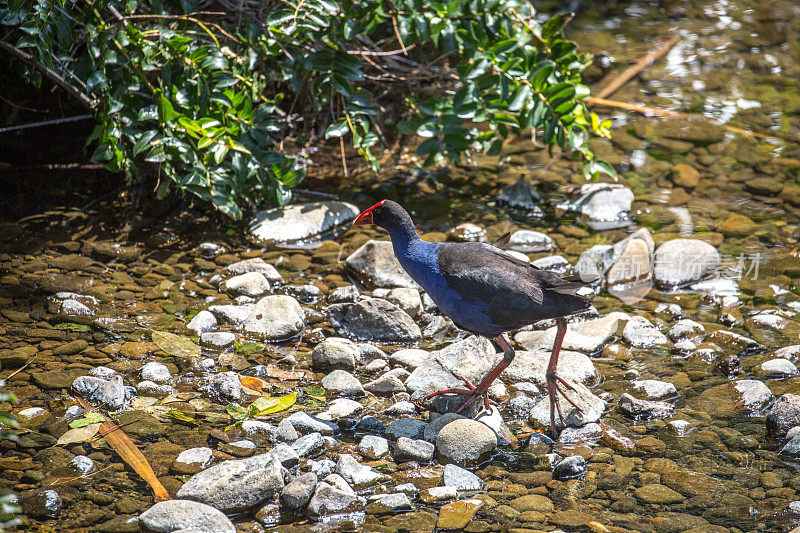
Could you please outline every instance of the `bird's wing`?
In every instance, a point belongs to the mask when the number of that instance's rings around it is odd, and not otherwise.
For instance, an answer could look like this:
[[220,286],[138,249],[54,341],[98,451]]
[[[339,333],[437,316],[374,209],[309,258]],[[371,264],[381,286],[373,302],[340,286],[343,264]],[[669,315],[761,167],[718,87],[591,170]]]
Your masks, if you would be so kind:
[[553,272],[537,269],[528,263],[491,246],[478,243],[448,244],[439,249],[438,265],[449,287],[458,293],[464,300],[484,302],[493,322],[509,330],[514,329],[541,319],[571,314],[587,307],[589,302],[573,294],[584,284],[562,278]]
[[500,249],[504,249],[510,241],[511,232],[507,232],[490,244],[493,246]]

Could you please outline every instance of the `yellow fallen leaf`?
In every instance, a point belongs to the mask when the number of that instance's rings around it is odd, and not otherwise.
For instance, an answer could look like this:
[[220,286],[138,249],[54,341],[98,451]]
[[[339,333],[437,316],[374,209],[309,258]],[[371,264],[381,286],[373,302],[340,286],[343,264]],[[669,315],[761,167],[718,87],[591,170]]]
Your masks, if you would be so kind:
[[255,405],[257,410],[253,416],[264,416],[285,410],[295,405],[297,398],[297,392],[293,392],[293,393],[279,397],[265,397],[257,399],[251,406],[252,410]]

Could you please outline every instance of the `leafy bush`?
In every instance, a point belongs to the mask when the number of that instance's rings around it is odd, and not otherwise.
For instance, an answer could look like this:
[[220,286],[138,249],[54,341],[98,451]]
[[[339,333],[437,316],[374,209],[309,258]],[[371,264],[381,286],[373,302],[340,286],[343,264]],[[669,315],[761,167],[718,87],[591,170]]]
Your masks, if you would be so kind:
[[[5,529],[21,525],[22,521],[15,516],[21,511],[17,503],[16,495],[8,492],[0,491],[0,531],[4,531]],[[10,413],[0,411],[0,440],[9,439],[16,440],[16,430],[20,425]],[[5,384],[5,380],[0,380],[0,403],[10,402],[13,403],[17,401],[14,395],[2,390],[2,388]]]
[[[0,0],[0,23],[16,27],[19,48],[59,75],[94,111],[98,124],[89,140],[97,143],[92,157],[134,179],[143,167],[156,166],[161,194],[173,188],[196,195],[236,220],[245,209],[270,201],[285,205],[291,198],[290,189],[304,178],[307,153],[302,150],[290,153],[289,144],[303,148],[324,138],[338,140],[343,155],[346,141],[377,170],[376,146],[385,141],[383,132],[399,122],[401,131],[425,138],[416,151],[426,166],[447,158],[459,162],[474,149],[497,155],[508,135],[530,129],[543,143],[558,145],[582,158],[586,175],[615,174],[610,166],[594,158],[586,143],[590,134],[608,135],[607,127],[580,102],[589,94],[579,75],[590,59],[562,36],[567,17],[557,16],[540,25],[528,2],[519,0],[484,0],[356,2],[349,0],[286,0],[274,8],[254,1],[217,0],[227,13],[202,12],[199,0],[130,0],[124,3],[105,0]],[[39,70],[31,74],[39,82]]]

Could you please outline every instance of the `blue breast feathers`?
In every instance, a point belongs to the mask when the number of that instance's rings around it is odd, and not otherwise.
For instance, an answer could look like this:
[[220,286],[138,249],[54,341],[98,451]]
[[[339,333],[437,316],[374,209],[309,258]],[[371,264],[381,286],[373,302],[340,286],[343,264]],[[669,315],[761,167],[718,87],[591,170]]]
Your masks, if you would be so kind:
[[493,323],[488,315],[488,306],[483,302],[474,300],[467,301],[447,284],[446,278],[441,274],[438,263],[438,250],[442,245],[438,243],[432,243],[419,239],[403,247],[395,247],[395,253],[400,263],[406,271],[426,292],[443,313],[452,319],[459,327],[475,333],[486,335],[497,335],[501,333]]

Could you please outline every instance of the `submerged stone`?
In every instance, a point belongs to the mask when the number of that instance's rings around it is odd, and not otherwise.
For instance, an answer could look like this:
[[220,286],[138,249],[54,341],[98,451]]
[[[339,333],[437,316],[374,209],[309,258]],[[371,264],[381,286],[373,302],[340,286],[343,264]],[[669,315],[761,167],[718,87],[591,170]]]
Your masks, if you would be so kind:
[[566,211],[579,213],[588,225],[595,230],[604,230],[624,227],[631,224],[631,206],[635,196],[632,191],[621,184],[603,183],[592,183],[582,185],[576,198],[569,200],[558,205],[557,208]]
[[300,203],[284,207],[273,208],[258,212],[250,224],[248,235],[254,241],[260,244],[283,243],[295,243],[309,240],[334,229],[355,219],[359,212],[357,207],[349,203],[343,202],[324,201],[320,202]]

